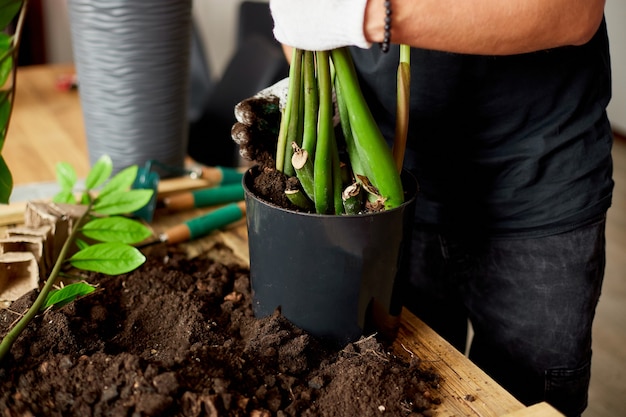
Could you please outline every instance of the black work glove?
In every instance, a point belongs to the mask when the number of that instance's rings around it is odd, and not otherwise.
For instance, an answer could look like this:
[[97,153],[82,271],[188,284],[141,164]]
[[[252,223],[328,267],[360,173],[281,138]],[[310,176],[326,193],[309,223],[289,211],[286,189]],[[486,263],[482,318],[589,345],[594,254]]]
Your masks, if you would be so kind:
[[243,159],[254,162],[263,167],[275,167],[275,160],[277,141],[280,125],[281,111],[286,101],[288,85],[287,78],[236,104],[234,111],[237,122],[233,126],[231,132],[232,138],[239,147],[239,153]]

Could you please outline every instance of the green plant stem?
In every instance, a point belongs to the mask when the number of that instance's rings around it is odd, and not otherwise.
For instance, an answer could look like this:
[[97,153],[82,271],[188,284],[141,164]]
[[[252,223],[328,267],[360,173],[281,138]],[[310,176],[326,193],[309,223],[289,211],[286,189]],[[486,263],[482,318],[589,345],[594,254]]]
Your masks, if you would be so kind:
[[319,105],[319,95],[315,72],[314,51],[305,51],[303,59],[303,69],[302,67],[304,90],[304,106],[302,148],[306,150],[310,158],[314,158],[316,147],[316,143]]
[[276,159],[276,169],[279,171],[284,172],[287,152],[287,147],[291,147],[288,138],[289,130],[291,125],[292,113],[296,112],[296,117],[299,109],[299,99],[296,109],[293,108],[294,99],[293,96],[296,84],[299,80],[300,76],[296,76],[296,69],[300,73],[300,65],[296,68],[296,64],[301,61],[301,57],[302,51],[294,47],[292,54],[292,57],[289,74],[288,94],[281,120],[277,142]]
[[331,84],[329,53],[328,51],[316,51],[316,57],[318,73],[319,93],[319,109],[318,134],[314,164],[314,180],[315,186],[314,197],[314,201],[317,213],[322,214],[329,214],[333,205],[332,151],[331,147],[334,145],[333,134],[333,121],[332,82]]
[[397,106],[395,132],[395,136],[392,151],[398,172],[402,171],[407,139],[408,131],[410,103],[410,80],[411,76],[410,69],[410,46],[406,45],[400,45],[400,60],[397,73]]
[[351,170],[357,181],[359,176],[364,176],[366,175],[362,166],[358,153],[352,132],[347,106],[344,98],[342,86],[336,77],[335,82],[335,87],[338,111],[340,118],[340,122],[348,156],[351,167]]
[[331,150],[332,166],[333,200],[334,214],[341,214],[345,213],[342,195],[343,187],[343,181],[341,171],[341,166],[337,144],[333,129],[333,133],[331,136],[331,144],[332,142]]
[[292,204],[301,209],[308,211],[313,209],[313,203],[303,191],[299,190],[286,190],[285,194]]
[[291,159],[293,152],[291,144],[294,142],[300,146],[302,142],[302,92],[303,88],[302,83],[302,66],[303,50],[295,49],[290,69],[290,84],[293,83],[293,88],[289,88],[288,98],[291,108],[287,129],[287,136],[285,146],[285,152],[283,164],[283,172],[288,176],[294,176],[295,172],[291,163]]
[[345,213],[349,215],[355,215],[359,213],[363,208],[362,196],[361,191],[361,186],[359,182],[355,182],[344,189],[342,193],[342,198],[344,206]]
[[345,48],[340,48],[330,51],[348,110],[351,128],[363,167],[370,181],[380,192],[384,199],[385,208],[395,208],[404,202],[404,194],[399,174],[390,148],[382,135],[361,91],[349,51]]
[[0,362],[1,364],[17,338],[31,321],[37,316],[41,307],[44,303],[49,293],[52,289],[61,271],[61,269],[70,249],[78,234],[81,226],[90,214],[91,203],[85,212],[79,219],[74,226],[69,237],[65,241],[53,268],[49,275],[45,284],[34,302],[24,315],[6,335],[0,344]]
[[314,170],[312,158],[306,149],[301,148],[294,142],[292,146],[294,150],[292,158],[292,164],[296,172],[296,174],[305,193],[309,199],[314,200]]

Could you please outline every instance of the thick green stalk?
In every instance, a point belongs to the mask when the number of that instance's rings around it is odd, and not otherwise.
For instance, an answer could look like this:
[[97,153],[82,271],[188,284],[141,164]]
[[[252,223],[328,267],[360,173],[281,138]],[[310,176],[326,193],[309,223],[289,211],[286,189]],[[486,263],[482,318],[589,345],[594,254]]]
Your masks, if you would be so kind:
[[343,184],[340,159],[336,139],[333,131],[331,137],[332,147],[331,145],[332,170],[333,198],[334,214],[338,215],[345,213],[342,195],[343,188]]
[[409,119],[410,95],[410,80],[411,76],[410,69],[410,46],[406,45],[400,45],[400,60],[397,73],[397,106],[395,132],[395,136],[392,151],[398,172],[402,171],[407,139]]
[[302,70],[303,74],[304,92],[304,114],[302,143],[301,147],[306,150],[311,158],[315,155],[317,132],[319,100],[318,86],[315,73],[314,51],[304,51],[303,66]]
[[335,80],[335,88],[338,112],[339,114],[341,127],[352,172],[357,180],[359,175],[364,176],[366,175],[362,166],[354,138],[352,132],[347,106],[344,97],[342,88],[337,78]]
[[[336,78],[335,83],[335,90],[336,94],[338,111],[340,116],[341,125],[347,152],[351,167],[353,178],[346,182],[354,181],[359,184],[367,196],[367,200],[373,204],[378,205],[382,199],[378,191],[373,188],[370,183],[368,177],[362,164],[357,145],[354,138],[350,124],[350,120],[347,105],[345,100],[340,82]],[[354,208],[350,207],[347,208],[344,202],[344,209],[354,211]],[[361,206],[358,211],[363,210]]]
[[363,203],[362,199],[361,186],[359,182],[355,182],[351,184],[343,190],[342,195],[343,203],[346,214],[351,215],[355,215],[360,213],[363,208]]
[[308,197],[312,200],[314,200],[314,165],[311,157],[307,150],[299,147],[295,142],[291,145],[294,149],[292,160],[292,164],[296,172],[296,174],[303,190]]
[[80,228],[90,214],[91,204],[90,204],[84,214],[77,220],[71,232],[70,236],[66,239],[53,268],[49,275],[47,280],[41,291],[34,302],[25,314],[6,335],[0,344],[0,364],[10,350],[13,344],[17,338],[31,321],[37,316],[48,295],[52,289],[61,271],[62,266],[79,232]]
[[363,167],[369,179],[378,190],[385,200],[384,204],[386,208],[396,207],[404,202],[404,195],[402,185],[391,150],[381,133],[362,94],[349,51],[345,48],[339,48],[331,51],[332,58],[347,106],[349,115],[351,128]]
[[[290,136],[292,127],[297,124],[299,105],[300,78],[302,50],[294,48],[293,51],[289,74],[289,82],[287,98],[281,120],[279,134],[277,142],[276,161],[276,169],[284,173],[286,166],[284,164],[290,160],[285,158],[288,152],[288,148],[291,149]],[[297,101],[294,95],[298,94]],[[297,120],[292,122],[292,118]],[[287,168],[291,165],[287,163]]]
[[303,210],[310,211],[314,208],[312,202],[305,193],[301,190],[285,190],[285,194],[292,204],[299,208]]
[[329,53],[328,51],[316,51],[316,57],[318,73],[319,95],[319,109],[318,134],[316,150],[314,161],[314,179],[315,185],[314,200],[317,213],[322,214],[328,214],[332,211],[333,203],[332,152],[331,148],[334,143],[333,136],[333,121],[332,82],[331,84]]
[[293,83],[293,88],[289,88],[288,100],[291,100],[291,111],[288,124],[283,165],[285,175],[290,176],[295,176],[295,171],[291,164],[292,148],[291,143],[296,142],[299,146],[302,141],[302,88],[302,64],[303,50],[295,49],[293,58],[290,69],[290,84]]
[[316,148],[318,121],[319,99],[317,80],[315,74],[315,63],[313,51],[304,51],[303,56],[302,68],[303,98],[303,120],[302,143],[300,147],[297,143],[292,143],[293,152],[292,154],[291,163],[306,195],[312,200],[314,200],[314,179],[313,164]]

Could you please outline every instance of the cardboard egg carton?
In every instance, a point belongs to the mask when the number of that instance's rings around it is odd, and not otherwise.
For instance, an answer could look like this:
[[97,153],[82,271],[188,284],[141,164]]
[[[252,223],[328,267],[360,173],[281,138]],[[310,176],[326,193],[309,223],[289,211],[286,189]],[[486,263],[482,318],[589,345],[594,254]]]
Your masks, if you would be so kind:
[[63,204],[44,201],[30,201],[26,204],[23,223],[6,229],[4,235],[0,240],[0,301],[13,301],[33,289],[37,289],[52,269],[57,258],[75,223],[86,210],[86,206]]

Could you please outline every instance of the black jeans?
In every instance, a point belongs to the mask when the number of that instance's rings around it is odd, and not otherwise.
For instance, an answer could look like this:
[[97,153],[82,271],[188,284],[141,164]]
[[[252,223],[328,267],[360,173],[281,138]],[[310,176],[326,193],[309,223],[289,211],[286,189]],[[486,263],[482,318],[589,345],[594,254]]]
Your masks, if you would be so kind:
[[417,226],[414,231],[411,264],[410,290],[405,301],[406,306],[458,349],[465,350],[468,318],[474,331],[470,352],[470,359],[522,402],[528,405],[545,400],[568,416],[579,416],[586,407],[590,373],[592,324],[601,290],[605,266],[605,216],[597,221],[568,232],[545,237],[524,239],[492,238],[470,234],[457,235],[436,232]]

